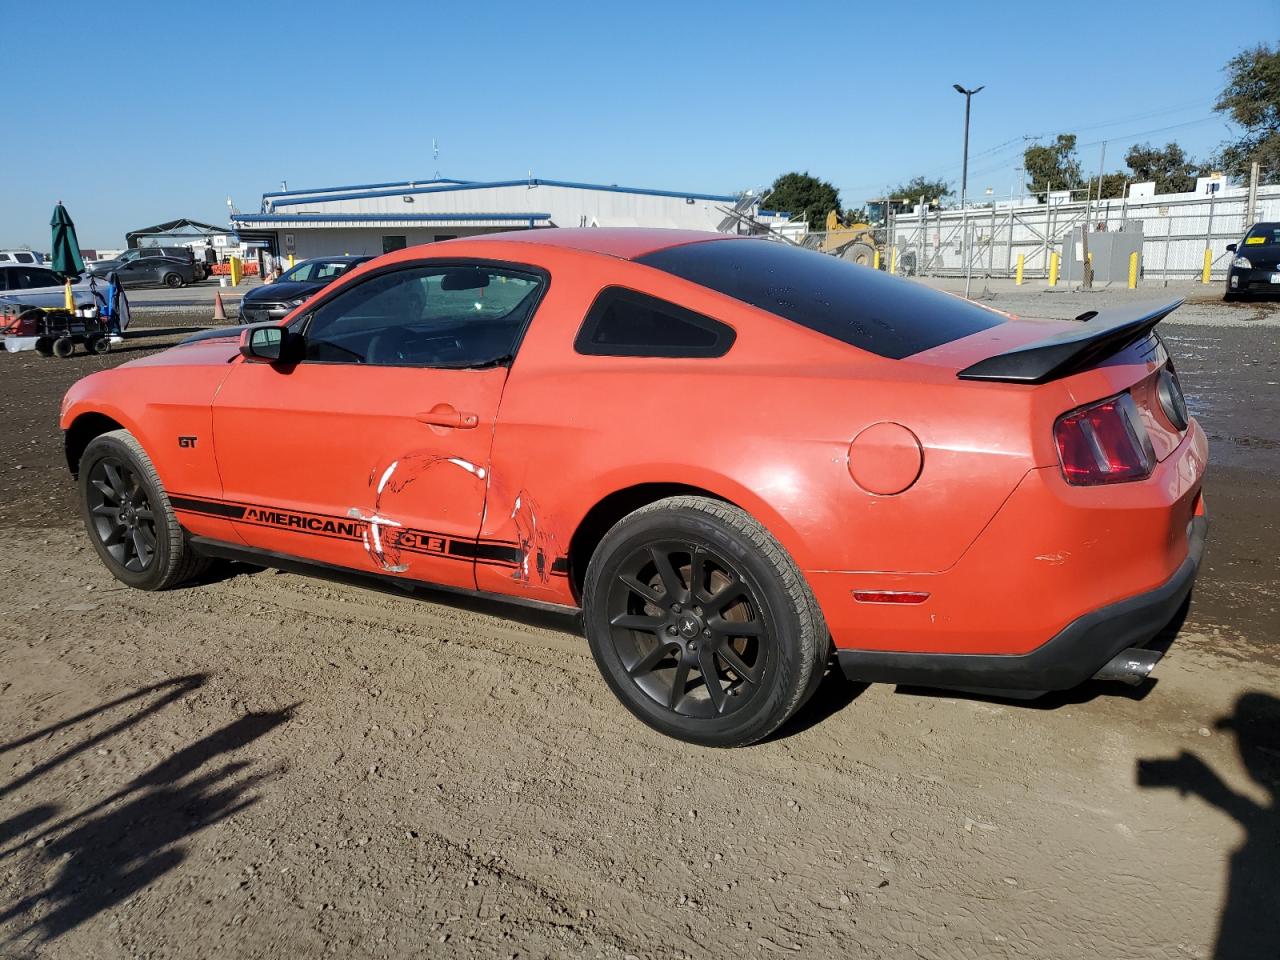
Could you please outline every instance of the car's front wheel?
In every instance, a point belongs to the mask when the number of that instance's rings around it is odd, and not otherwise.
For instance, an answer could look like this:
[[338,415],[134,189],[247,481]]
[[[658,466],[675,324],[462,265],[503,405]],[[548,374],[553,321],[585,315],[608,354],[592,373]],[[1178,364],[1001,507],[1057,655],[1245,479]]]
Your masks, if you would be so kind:
[[123,429],[99,435],[87,447],[80,462],[79,487],[83,519],[91,542],[105,566],[119,580],[137,589],[160,590],[175,586],[199,574],[208,562],[192,551],[149,457],[134,437]]
[[643,507],[618,522],[604,537],[587,567],[583,599],[584,619],[591,651],[607,683],[626,707],[647,724],[673,737],[708,746],[740,746],[771,734],[809,698],[822,676],[829,644],[826,626],[809,587],[786,551],[757,521],[735,506],[705,497],[680,495]]

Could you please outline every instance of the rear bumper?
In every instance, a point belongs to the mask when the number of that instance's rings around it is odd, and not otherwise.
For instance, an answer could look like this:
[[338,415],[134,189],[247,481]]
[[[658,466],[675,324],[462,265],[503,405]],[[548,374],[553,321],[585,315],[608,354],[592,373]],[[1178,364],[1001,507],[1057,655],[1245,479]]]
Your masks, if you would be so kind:
[[1036,692],[1071,689],[1092,677],[1125,648],[1145,646],[1171,622],[1191,592],[1203,553],[1208,524],[1207,517],[1198,514],[1187,525],[1187,557],[1168,580],[1156,588],[1089,612],[1075,619],[1043,645],[1021,655],[920,653],[867,650],[837,650],[839,664],[846,675],[852,680],[960,688]]

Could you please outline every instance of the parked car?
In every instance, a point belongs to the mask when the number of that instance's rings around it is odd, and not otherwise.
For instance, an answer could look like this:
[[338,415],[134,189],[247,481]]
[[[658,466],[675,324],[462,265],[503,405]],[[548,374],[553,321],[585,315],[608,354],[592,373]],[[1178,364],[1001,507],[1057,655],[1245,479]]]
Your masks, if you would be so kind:
[[[65,303],[65,287],[63,279],[52,271],[42,266],[27,266],[14,263],[0,262],[0,299],[13,303],[36,307],[63,307]],[[95,303],[92,287],[88,277],[84,277],[72,285],[73,299],[77,306],[91,305]],[[105,283],[99,281],[100,285],[105,292]]]
[[145,247],[127,250],[116,259],[96,262],[88,268],[90,273],[96,277],[105,278],[115,271],[123,287],[132,287],[144,285],[163,285],[175,288],[198,282],[205,276],[202,265],[198,270],[189,248]]
[[355,268],[279,322],[210,331],[174,348],[83,379],[67,392],[60,421],[89,539],[108,570],[127,585],[152,590],[180,585],[214,557],[246,558],[263,565],[376,578],[410,591],[428,585],[581,611],[590,648],[607,684],[638,718],[669,735],[708,745],[743,745],[770,734],[815,691],[832,651],[852,679],[1003,691],[1015,696],[1073,687],[1094,676],[1141,682],[1161,654],[1142,648],[1174,618],[1193,586],[1207,525],[1201,487],[1208,449],[1155,325],[1182,301],[1091,313],[1075,321],[1024,321],[904,279],[770,240],[681,231],[561,229],[463,239],[400,250]]
[[1253,225],[1239,244],[1228,244],[1227,251],[1235,254],[1228,272],[1224,299],[1228,301],[1252,294],[1267,294],[1280,296],[1280,222],[1261,222]]
[[0,250],[0,265],[9,264],[42,265],[44,261],[41,253],[28,250]]
[[283,273],[279,279],[250,290],[242,298],[239,308],[239,322],[243,324],[279,320],[353,267],[372,259],[367,256],[336,256],[303,260]]

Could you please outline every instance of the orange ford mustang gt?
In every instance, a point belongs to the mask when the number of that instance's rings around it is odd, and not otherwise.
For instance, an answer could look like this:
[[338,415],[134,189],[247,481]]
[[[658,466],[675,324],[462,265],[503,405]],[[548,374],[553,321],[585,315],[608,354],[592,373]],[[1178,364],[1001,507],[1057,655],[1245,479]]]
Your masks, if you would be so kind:
[[208,332],[165,352],[81,379],[65,397],[61,421],[91,543],[114,576],[142,590],[176,586],[215,556],[484,593],[522,602],[582,609],[588,643],[607,683],[635,716],[666,734],[707,745],[743,745],[770,734],[812,694],[832,653],[850,678],[1032,695],[1101,677],[1141,682],[1160,655],[1142,648],[1177,614],[1192,588],[1207,525],[1201,494],[1207,439],[1187,411],[1173,366],[1153,326],[1179,303],[1083,315],[1073,321],[1029,322],[854,264],[768,240],[660,230],[555,229],[471,238],[407,249],[363,264],[277,324]]

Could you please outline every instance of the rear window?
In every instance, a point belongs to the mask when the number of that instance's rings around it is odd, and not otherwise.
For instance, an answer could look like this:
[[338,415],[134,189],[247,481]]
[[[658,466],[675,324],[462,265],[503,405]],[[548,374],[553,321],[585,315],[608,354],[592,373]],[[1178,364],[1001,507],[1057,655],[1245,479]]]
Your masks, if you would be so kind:
[[668,248],[636,258],[640,262],[724,294],[845,343],[890,359],[902,358],[970,335],[1004,322],[998,314],[954,296],[834,257],[768,240],[711,240]]

